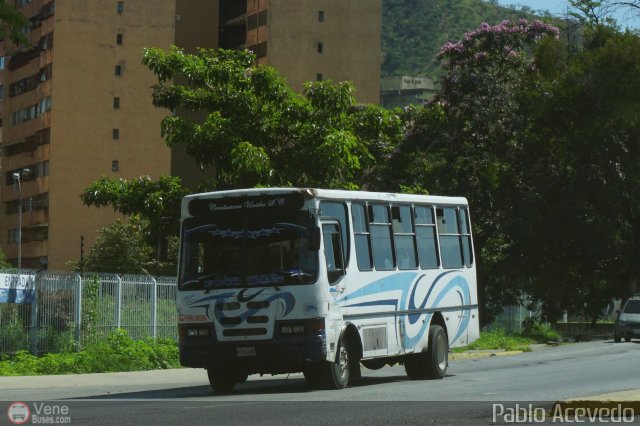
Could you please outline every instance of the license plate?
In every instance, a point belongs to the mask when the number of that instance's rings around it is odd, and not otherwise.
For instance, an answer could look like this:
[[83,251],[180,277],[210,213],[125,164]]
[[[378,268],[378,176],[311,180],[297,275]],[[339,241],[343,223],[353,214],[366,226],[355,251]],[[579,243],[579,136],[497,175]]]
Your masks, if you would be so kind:
[[240,357],[256,356],[256,351],[255,347],[237,347],[237,356]]

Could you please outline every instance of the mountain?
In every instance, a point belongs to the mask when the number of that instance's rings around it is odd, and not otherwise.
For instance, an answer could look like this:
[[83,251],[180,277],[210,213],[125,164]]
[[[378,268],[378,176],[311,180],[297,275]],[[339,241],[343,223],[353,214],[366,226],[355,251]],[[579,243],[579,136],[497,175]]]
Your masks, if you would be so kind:
[[535,19],[531,9],[525,8],[518,10],[499,6],[495,1],[467,0],[383,0],[382,25],[382,35],[384,62],[382,68],[382,75],[404,75],[437,77],[441,72],[436,54],[447,41],[455,41],[461,39],[465,32],[475,29],[483,22],[495,25],[506,19],[515,20],[520,18]]

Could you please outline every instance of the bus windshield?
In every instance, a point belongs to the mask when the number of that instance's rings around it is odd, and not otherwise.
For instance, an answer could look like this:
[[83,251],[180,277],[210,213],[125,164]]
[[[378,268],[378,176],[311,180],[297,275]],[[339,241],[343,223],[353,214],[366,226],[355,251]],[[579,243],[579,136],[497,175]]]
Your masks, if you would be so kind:
[[183,290],[192,290],[218,288],[270,286],[313,283],[317,280],[318,264],[318,251],[309,250],[309,238],[312,226],[309,216],[298,214],[275,217],[271,215],[264,217],[237,212],[234,215],[224,214],[209,215],[204,218],[186,218],[183,224],[181,262],[179,286]]

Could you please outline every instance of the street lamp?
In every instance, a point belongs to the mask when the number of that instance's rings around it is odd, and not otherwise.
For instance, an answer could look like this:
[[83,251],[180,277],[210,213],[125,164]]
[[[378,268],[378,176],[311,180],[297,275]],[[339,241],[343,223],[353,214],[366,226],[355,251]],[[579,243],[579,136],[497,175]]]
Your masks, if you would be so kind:
[[19,199],[18,212],[19,216],[18,237],[18,259],[17,264],[19,277],[21,273],[22,259],[22,196],[21,177],[30,174],[30,168],[24,168],[20,170],[12,173],[12,175],[14,182],[18,187]]

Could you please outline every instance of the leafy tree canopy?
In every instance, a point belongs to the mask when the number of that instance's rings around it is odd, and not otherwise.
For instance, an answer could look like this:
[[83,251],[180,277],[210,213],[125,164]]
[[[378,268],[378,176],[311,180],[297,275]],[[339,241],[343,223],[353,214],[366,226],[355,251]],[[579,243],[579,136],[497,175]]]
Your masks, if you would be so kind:
[[28,22],[24,16],[5,0],[0,0],[0,38],[10,40],[17,45],[23,45],[29,43],[25,35],[24,36],[23,28]]
[[209,50],[201,49],[195,54],[188,54],[176,47],[170,50],[146,49],[143,61],[159,79],[153,93],[153,104],[177,113],[166,117],[160,125],[168,145],[184,144],[188,153],[202,166],[216,165],[216,188],[264,186],[321,186],[337,188],[355,188],[374,187],[377,183],[374,172],[390,155],[402,138],[403,122],[398,112],[391,112],[376,106],[356,104],[353,94],[354,89],[351,83],[315,82],[306,84],[304,96],[293,92],[274,68],[255,64],[255,56],[250,51]]
[[180,178],[163,176],[157,181],[153,181],[147,176],[143,176],[136,179],[126,180],[103,177],[86,188],[81,197],[84,204],[88,206],[104,207],[109,206],[117,212],[127,216],[133,216],[138,215],[145,220],[145,234],[148,240],[158,245],[157,257],[160,258],[160,242],[169,235],[177,233],[180,214],[180,204],[182,199],[188,192],[181,184]]

